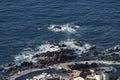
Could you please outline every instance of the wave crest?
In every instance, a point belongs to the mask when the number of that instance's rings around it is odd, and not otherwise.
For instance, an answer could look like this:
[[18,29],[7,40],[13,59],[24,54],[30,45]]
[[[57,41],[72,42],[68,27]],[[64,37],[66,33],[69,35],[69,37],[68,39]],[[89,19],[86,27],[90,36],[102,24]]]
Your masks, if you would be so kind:
[[[73,39],[67,39],[69,40],[58,42],[60,43],[46,43],[41,45],[37,47],[37,50],[31,50],[29,47],[28,50],[24,49],[25,51],[22,52],[24,53],[15,56],[15,62],[19,62],[19,63],[27,61],[28,62],[36,62],[36,59],[33,58],[34,55],[42,53],[52,52],[56,52],[60,50],[61,49],[63,49],[74,50],[74,54],[79,56],[83,53],[81,52],[88,52],[91,48],[92,47],[94,46],[92,45],[90,45],[90,44],[79,41],[77,41]],[[43,59],[42,56],[41,59]]]

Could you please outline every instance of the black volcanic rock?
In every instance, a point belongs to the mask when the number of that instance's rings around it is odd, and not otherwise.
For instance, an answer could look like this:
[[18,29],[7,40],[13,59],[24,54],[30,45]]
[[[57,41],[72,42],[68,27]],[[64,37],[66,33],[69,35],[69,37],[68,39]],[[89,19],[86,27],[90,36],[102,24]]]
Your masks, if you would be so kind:
[[77,27],[73,26],[69,26],[73,29],[77,29]]
[[29,67],[27,66],[32,66],[34,64],[31,62],[23,62],[23,64],[22,62],[20,66],[24,66]]
[[73,70],[75,70],[86,69],[98,67],[99,66],[95,63],[89,64],[88,63],[84,64],[79,64],[75,63],[77,64],[68,65],[69,68]]
[[37,61],[41,63],[41,64],[45,64],[48,65],[61,62],[66,62],[64,61],[71,59],[73,59],[77,56],[74,56],[74,50],[65,49],[61,48],[60,50],[52,52],[40,53],[33,56],[33,58],[35,58],[48,57],[44,60],[40,59]]
[[119,54],[112,53],[109,57],[111,60],[118,60],[120,58],[119,55]]
[[88,49],[91,50],[95,50],[97,48],[95,47],[97,46],[93,45]]
[[56,25],[52,28],[55,29],[61,29],[61,26],[57,25]]
[[120,45],[119,45],[115,46],[115,47],[104,50],[103,54],[104,52],[104,54],[108,54],[116,52],[119,52],[120,50]]
[[76,41],[75,43],[74,41],[74,45],[79,46],[83,46],[83,43],[81,42]]

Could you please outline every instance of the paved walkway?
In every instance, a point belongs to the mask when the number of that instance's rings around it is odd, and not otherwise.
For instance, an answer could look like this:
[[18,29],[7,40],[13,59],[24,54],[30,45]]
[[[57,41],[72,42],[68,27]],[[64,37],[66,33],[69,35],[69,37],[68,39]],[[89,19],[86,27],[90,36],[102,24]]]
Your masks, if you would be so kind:
[[[94,63],[108,64],[111,65],[112,64],[116,65],[120,65],[120,62],[108,61],[99,61],[95,60],[97,61],[87,61],[73,62],[61,63],[55,66],[55,65],[49,67],[54,68],[57,66],[64,68],[68,70],[69,70],[68,66],[66,65],[69,65],[77,63],[84,63],[88,62],[89,64]],[[17,73],[14,75],[8,78],[11,80],[14,80],[19,77],[27,74],[32,72],[48,69],[46,68],[41,68],[43,69],[37,68],[33,69],[32,69],[21,71],[19,74]]]
[[37,68],[35,69],[31,69],[22,71],[18,73],[17,73],[14,75],[8,78],[11,80],[14,80],[19,77],[23,76],[32,72],[34,72],[47,69],[48,68],[41,68],[43,69]]
[[62,63],[58,64],[58,66],[62,67],[68,70],[69,70],[68,66],[66,65],[69,65],[77,63],[84,63],[88,62],[89,64],[94,63],[106,64],[111,65],[120,65],[120,62],[108,61],[101,61],[103,60],[99,61],[95,60],[97,61],[86,61],[74,62]]

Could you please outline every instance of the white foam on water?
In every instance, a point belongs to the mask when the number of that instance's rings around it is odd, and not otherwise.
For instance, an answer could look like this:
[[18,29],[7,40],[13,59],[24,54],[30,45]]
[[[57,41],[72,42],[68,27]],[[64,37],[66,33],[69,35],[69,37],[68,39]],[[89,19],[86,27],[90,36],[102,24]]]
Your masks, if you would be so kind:
[[86,52],[87,49],[90,49],[91,45],[85,43],[81,43],[84,45],[80,46],[74,44],[76,41],[73,39],[69,39],[66,41],[61,41],[60,44],[62,44],[66,45],[68,49],[72,49],[77,50],[82,52]]
[[[119,49],[120,50],[120,45],[117,45],[113,47],[114,50]],[[115,52],[111,52],[117,54],[120,56],[120,51],[114,51]]]
[[85,45],[84,43],[84,48],[88,50],[89,49],[92,47],[90,44],[86,43]]
[[38,51],[37,53],[45,53],[49,51],[50,52],[57,51],[61,48],[59,46],[52,44],[42,44],[42,45],[37,47]]
[[16,55],[15,58],[15,62],[21,63],[26,61],[29,62],[37,62],[33,59],[31,58],[36,54],[49,52],[48,51],[50,52],[57,51],[60,49],[59,46],[52,44],[42,44],[42,45],[37,47],[37,51],[33,51],[29,48],[24,49],[23,53],[19,55]]
[[43,29],[38,27],[37,30],[41,30]]
[[[87,44],[88,43],[84,43],[80,42],[82,43],[81,47],[80,45],[75,45],[75,42],[79,42],[80,41],[76,41],[73,39],[67,39],[69,40],[59,42],[59,44],[47,43],[41,45],[37,47],[37,50],[35,51],[30,48],[23,49],[25,50],[21,53],[23,54],[16,55],[15,58],[15,62],[21,63],[26,61],[29,62],[36,62],[35,58],[34,60],[33,57],[35,55],[41,53],[47,53],[49,51],[50,52],[54,52],[60,50],[61,48],[68,49],[76,50],[73,52],[79,55],[83,52],[87,52],[87,49],[90,49],[91,45]],[[59,45],[66,45],[66,47],[62,47]]]
[[[63,32],[76,33],[80,26],[76,25],[67,24],[63,25],[49,25],[51,26],[47,28],[50,30],[56,32]],[[57,26],[59,27],[56,27]]]
[[116,54],[120,55],[120,52],[113,52]]
[[17,55],[14,57],[16,59],[14,60],[16,63],[29,62],[36,62],[36,60],[32,59],[32,58],[35,53],[35,51],[31,48],[24,48],[21,54]]
[[25,53],[22,53],[22,54],[15,56],[15,61],[16,63],[29,62],[34,62],[34,60],[32,58],[33,55],[28,53],[29,54]]
[[120,45],[117,45],[114,47],[114,51],[116,49],[120,49]]

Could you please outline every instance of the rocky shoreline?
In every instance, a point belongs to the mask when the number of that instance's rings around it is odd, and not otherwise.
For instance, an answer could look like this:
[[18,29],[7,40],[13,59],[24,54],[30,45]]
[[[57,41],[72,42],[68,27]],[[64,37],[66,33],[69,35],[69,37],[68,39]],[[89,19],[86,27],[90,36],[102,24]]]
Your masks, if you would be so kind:
[[[80,41],[73,41],[72,45],[76,46],[74,47],[76,48],[70,48],[66,47],[69,45],[64,44],[48,43],[48,44],[51,49],[57,46],[58,46],[59,49],[56,51],[49,51],[42,53],[38,53],[32,56],[32,60],[33,59],[36,61],[34,62],[29,62],[25,61],[21,63],[17,64],[13,63],[8,63],[0,66],[0,72],[1,70],[2,74],[5,74],[5,77],[2,78],[2,80],[10,80],[6,78],[8,78],[8,77],[13,75],[19,72],[19,71],[23,71],[28,69],[37,68],[44,68],[48,66],[60,63],[64,63],[69,61],[71,61],[69,60],[74,61],[76,57],[81,56],[83,62],[84,61],[89,60],[87,59],[90,55],[90,57],[95,57],[97,61],[98,60],[115,61],[119,61],[120,55],[120,46],[116,46],[112,48],[107,49],[102,53],[98,53],[96,50],[96,46],[92,45],[91,44],[88,48],[84,47],[84,51],[82,51],[82,49],[81,48],[86,44]],[[73,69],[76,67],[70,67]],[[75,53],[78,52],[78,54]],[[93,59],[91,58],[91,59],[89,61]]]

